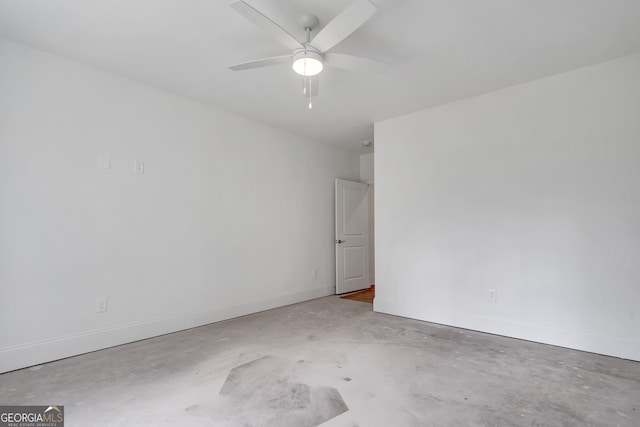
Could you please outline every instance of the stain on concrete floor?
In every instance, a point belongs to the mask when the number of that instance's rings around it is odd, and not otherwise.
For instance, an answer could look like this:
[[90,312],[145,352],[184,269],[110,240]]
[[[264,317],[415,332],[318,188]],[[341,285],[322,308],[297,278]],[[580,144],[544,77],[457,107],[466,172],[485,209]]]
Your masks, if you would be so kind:
[[306,363],[292,362],[282,358],[265,356],[256,360],[234,367],[229,373],[219,393],[223,398],[218,402],[223,406],[234,408],[232,414],[221,417],[220,407],[210,414],[217,422],[225,422],[231,425],[250,425],[251,421],[260,420],[260,425],[269,426],[315,427],[347,411],[347,406],[336,388],[316,385],[310,385],[299,382],[299,378],[304,378]]

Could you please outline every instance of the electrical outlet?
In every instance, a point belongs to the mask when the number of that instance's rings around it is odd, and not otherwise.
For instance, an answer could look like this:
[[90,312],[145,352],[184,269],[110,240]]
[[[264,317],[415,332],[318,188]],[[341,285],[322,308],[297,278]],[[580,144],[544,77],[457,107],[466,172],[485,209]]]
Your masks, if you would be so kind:
[[138,174],[144,174],[144,162],[139,160],[135,160],[134,163],[134,172]]
[[496,289],[488,289],[487,297],[489,302],[496,302],[497,298],[497,293]]
[[96,313],[106,312],[107,310],[107,305],[108,301],[107,297],[97,297],[95,301],[95,309]]
[[319,275],[318,270],[316,269],[314,269],[312,273],[312,278],[314,279],[318,279]]

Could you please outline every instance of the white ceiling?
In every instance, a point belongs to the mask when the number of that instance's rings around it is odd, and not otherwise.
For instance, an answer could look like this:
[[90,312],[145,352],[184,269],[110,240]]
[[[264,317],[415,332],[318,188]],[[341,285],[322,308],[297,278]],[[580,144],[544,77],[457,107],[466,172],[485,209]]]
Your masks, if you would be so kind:
[[[301,79],[286,65],[236,72],[226,69],[228,65],[264,57],[291,53],[230,8],[228,0],[0,0],[0,36],[111,72],[321,141],[361,150],[360,141],[373,138],[373,122],[622,56],[640,51],[640,0],[371,0],[379,9],[377,15],[331,51],[367,57],[391,63],[393,67],[388,75],[380,76],[326,68],[320,76],[320,92],[312,110],[308,110],[301,92]],[[302,39],[303,32],[296,23],[302,13],[315,13],[324,25],[349,5],[353,0],[246,0],[252,5],[272,17]]]

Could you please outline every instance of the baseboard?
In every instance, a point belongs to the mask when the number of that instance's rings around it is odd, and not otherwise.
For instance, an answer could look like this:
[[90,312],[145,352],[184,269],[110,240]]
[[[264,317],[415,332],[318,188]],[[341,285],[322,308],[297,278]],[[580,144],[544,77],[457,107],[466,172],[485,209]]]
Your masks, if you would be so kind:
[[221,307],[216,307],[200,311],[180,314],[168,317],[121,325],[106,329],[90,331],[83,333],[53,338],[49,340],[15,347],[0,349],[0,373],[6,372],[123,344],[196,327],[262,311],[335,294],[335,288],[331,286],[315,288],[299,292],[285,294],[262,300],[252,301]]
[[615,336],[593,332],[551,327],[465,313],[442,310],[431,310],[426,314],[424,308],[407,305],[401,305],[390,303],[377,296],[374,302],[374,311],[419,320],[493,334],[599,354],[632,360],[640,362],[640,340],[635,337]]

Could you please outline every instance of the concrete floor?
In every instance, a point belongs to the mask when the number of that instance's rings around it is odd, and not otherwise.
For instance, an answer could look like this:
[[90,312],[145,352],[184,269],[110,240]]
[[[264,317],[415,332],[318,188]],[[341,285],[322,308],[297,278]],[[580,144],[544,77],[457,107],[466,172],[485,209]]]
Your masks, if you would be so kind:
[[0,375],[0,404],[65,404],[66,426],[316,426],[616,426],[640,426],[640,363],[495,336],[374,313],[370,304],[329,297],[299,304]]

